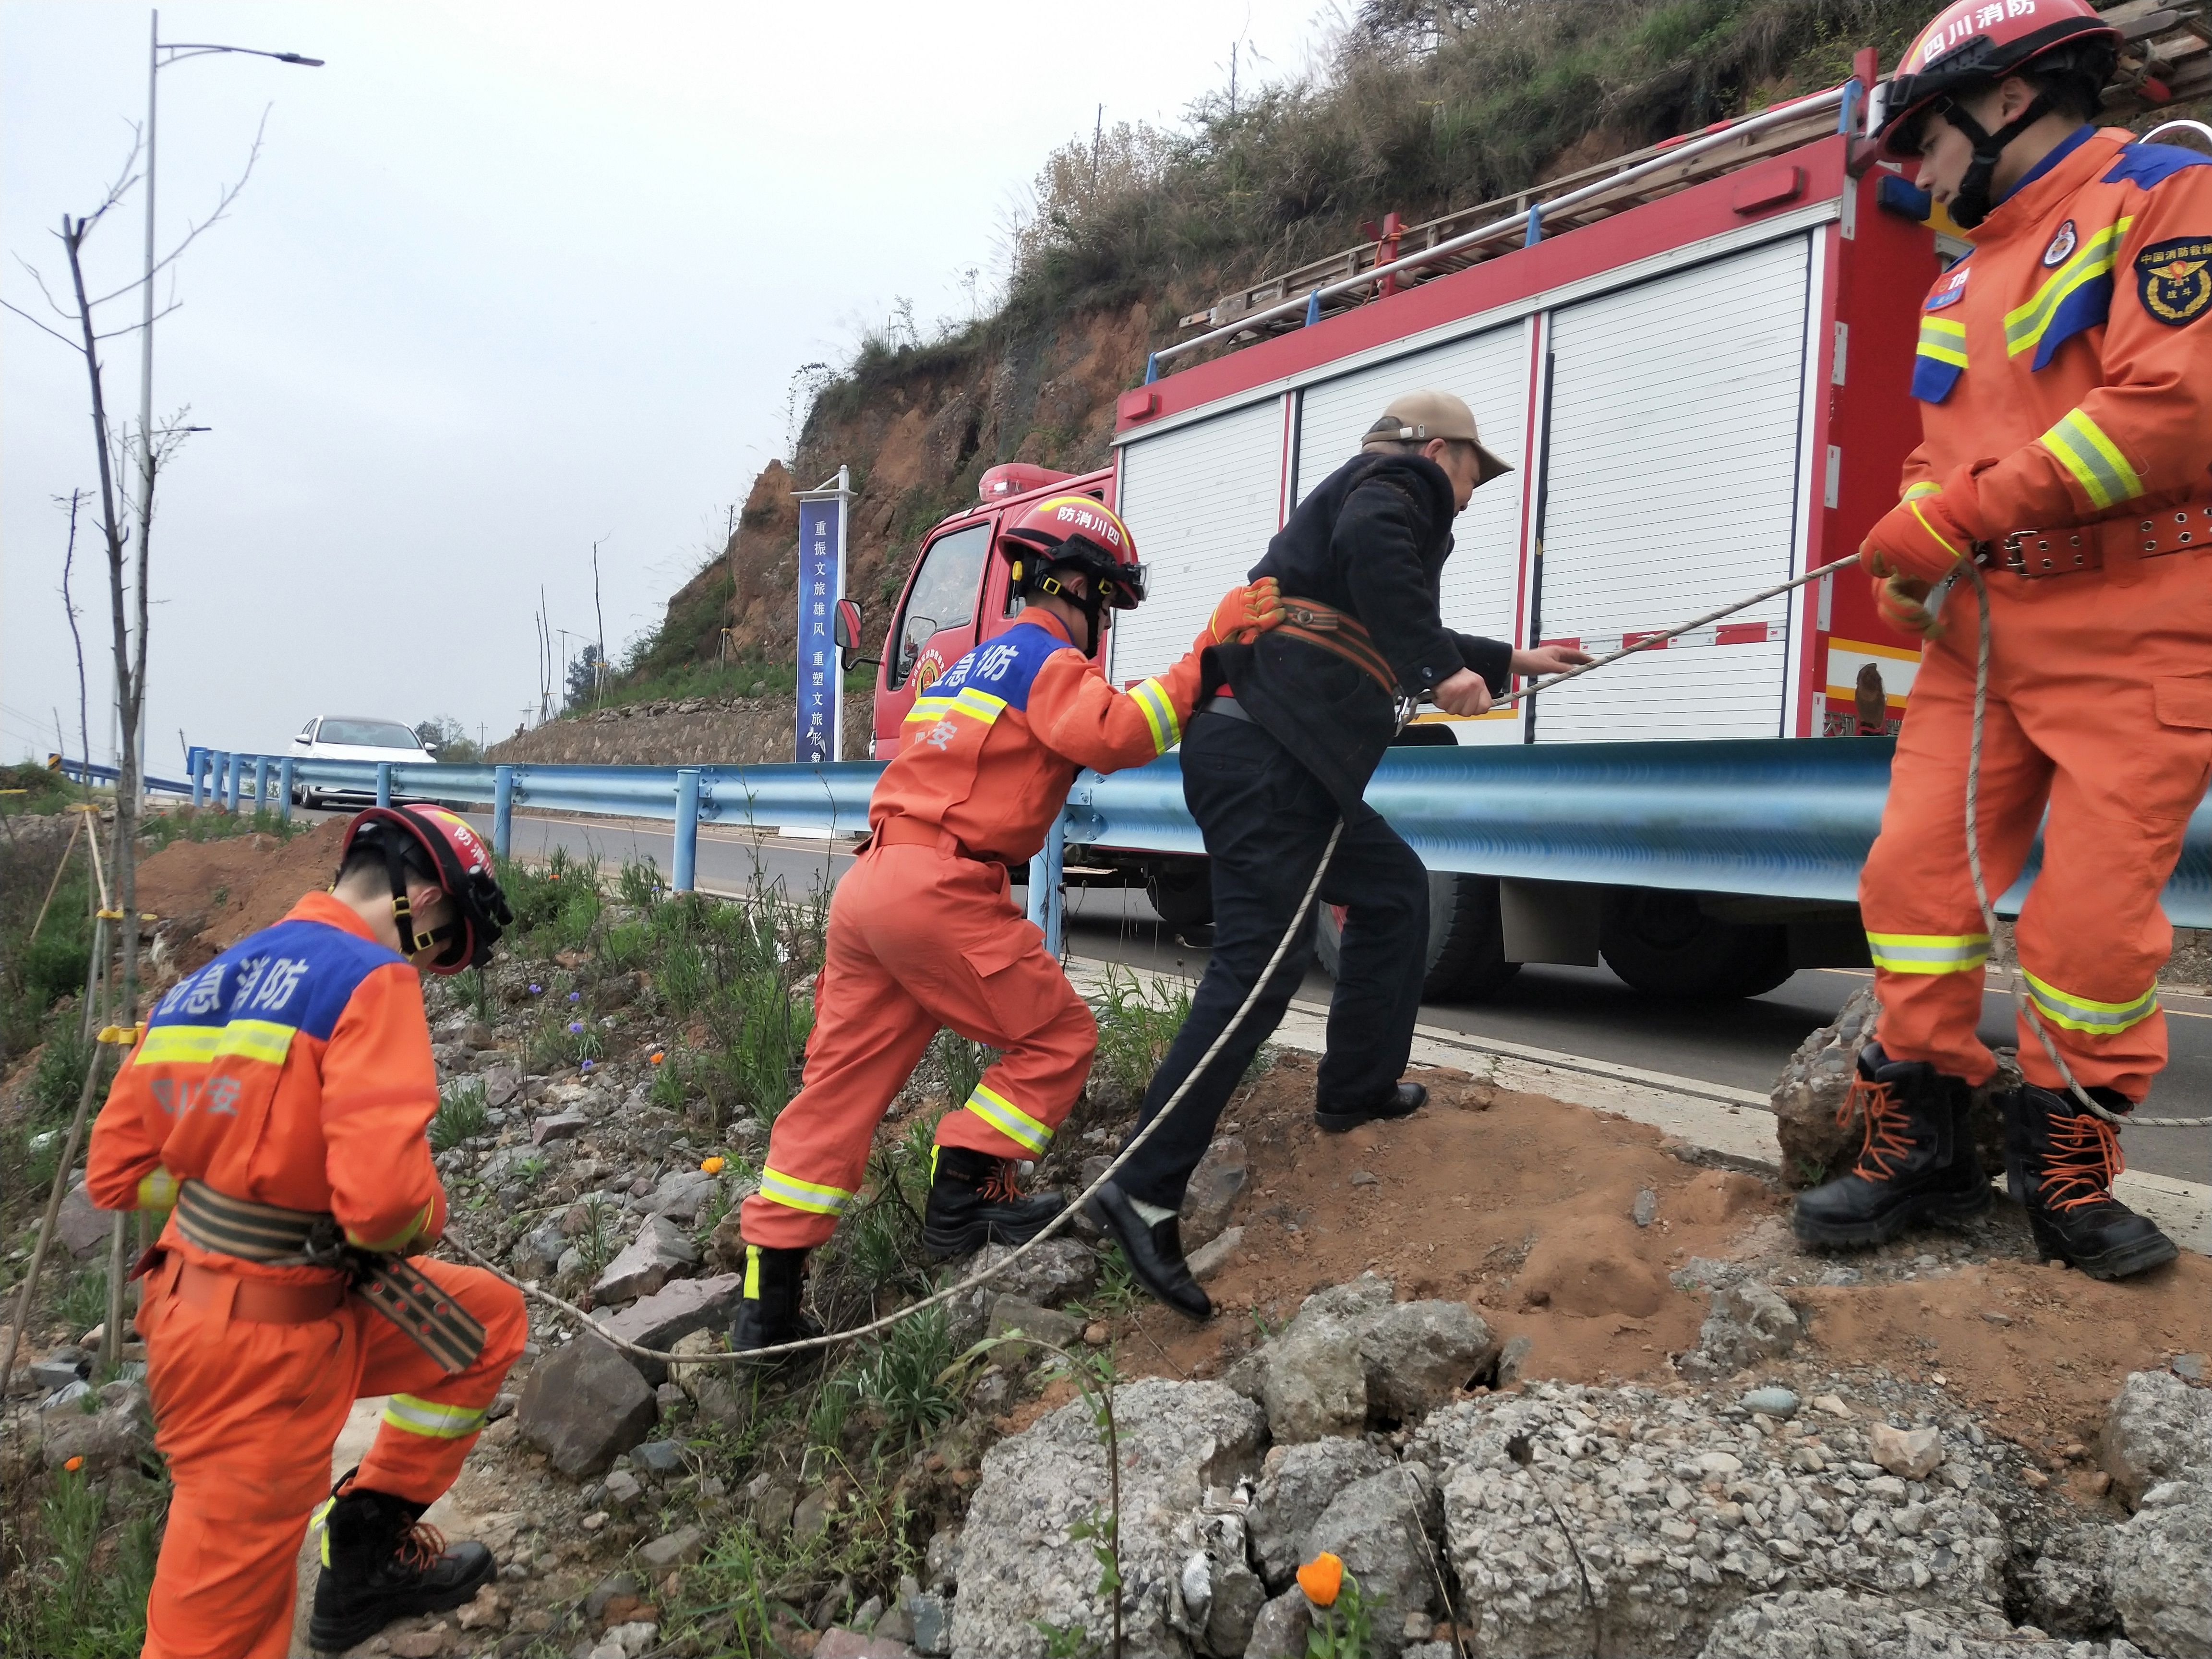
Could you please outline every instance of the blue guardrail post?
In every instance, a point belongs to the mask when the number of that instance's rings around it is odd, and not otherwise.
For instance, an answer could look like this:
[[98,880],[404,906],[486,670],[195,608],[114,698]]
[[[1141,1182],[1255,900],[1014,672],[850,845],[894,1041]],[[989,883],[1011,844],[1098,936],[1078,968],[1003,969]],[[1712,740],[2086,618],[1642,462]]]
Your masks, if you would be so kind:
[[292,813],[294,786],[294,758],[288,755],[280,761],[279,767],[277,811],[281,821],[289,822]]
[[514,767],[510,764],[498,764],[495,769],[493,833],[493,850],[497,858],[503,860],[510,856],[514,788]]
[[255,803],[257,814],[268,810],[270,801],[270,781],[271,763],[268,757],[257,757],[255,774]]
[[677,771],[677,799],[673,835],[672,889],[676,892],[695,891],[696,858],[701,769],[685,768]]
[[212,757],[205,753],[194,756],[191,772],[191,803],[195,810],[204,805],[206,797],[205,780],[211,765]]
[[225,803],[229,757],[227,751],[213,751],[210,759],[210,801],[211,805],[219,810]]
[[392,800],[392,763],[388,762],[377,763],[376,777],[376,794],[377,805],[381,807],[390,807]]
[[227,781],[227,799],[229,811],[234,815],[240,811],[244,772],[245,756],[234,754],[228,757],[228,775]]
[[1055,819],[1048,831],[1045,844],[1029,866],[1028,919],[1043,932],[1047,951],[1056,957],[1060,953],[1062,932],[1062,901],[1060,889],[1063,875],[1065,845],[1065,813]]

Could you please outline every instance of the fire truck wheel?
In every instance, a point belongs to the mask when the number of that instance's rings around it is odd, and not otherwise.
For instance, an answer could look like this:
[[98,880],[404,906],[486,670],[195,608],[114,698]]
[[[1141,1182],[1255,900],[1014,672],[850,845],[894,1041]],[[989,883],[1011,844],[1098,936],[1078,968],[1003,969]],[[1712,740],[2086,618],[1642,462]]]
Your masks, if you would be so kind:
[[[1430,940],[1422,994],[1425,1000],[1478,1000],[1497,993],[1517,975],[1520,964],[1504,959],[1498,880],[1488,877],[1430,872]],[[1316,951],[1323,969],[1334,978],[1338,974],[1343,918],[1340,908],[1322,906],[1316,934]]]
[[1607,966],[1633,988],[1650,996],[1674,999],[1736,999],[1760,995],[1790,976],[1786,927],[1734,922],[1705,915],[1692,892],[1619,888],[1607,892],[1601,924],[1600,951]]
[[1147,898],[1170,931],[1179,934],[1212,923],[1213,920],[1209,866],[1204,860],[1169,860],[1147,866],[1145,884]]

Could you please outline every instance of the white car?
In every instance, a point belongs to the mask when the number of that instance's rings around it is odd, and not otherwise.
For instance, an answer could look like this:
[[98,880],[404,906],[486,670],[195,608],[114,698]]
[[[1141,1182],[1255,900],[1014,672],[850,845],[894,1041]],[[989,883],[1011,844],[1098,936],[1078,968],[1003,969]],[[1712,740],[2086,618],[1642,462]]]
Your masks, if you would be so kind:
[[[296,758],[355,762],[388,762],[421,765],[433,763],[434,757],[404,722],[371,717],[321,716],[310,719],[289,745],[292,755]],[[295,803],[310,809],[336,800],[374,802],[374,789],[316,789],[302,783],[294,786]]]

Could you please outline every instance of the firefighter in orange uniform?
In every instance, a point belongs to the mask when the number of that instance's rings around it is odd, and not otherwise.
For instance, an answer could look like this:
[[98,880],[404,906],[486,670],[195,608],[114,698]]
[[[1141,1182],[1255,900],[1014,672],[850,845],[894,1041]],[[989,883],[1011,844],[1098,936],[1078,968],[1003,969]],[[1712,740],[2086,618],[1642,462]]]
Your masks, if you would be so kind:
[[[433,808],[364,811],[349,827],[337,882],[178,983],[156,1006],[99,1116],[90,1150],[88,1190],[103,1208],[175,1211],[144,1263],[141,1312],[158,1437],[175,1486],[147,1613],[147,1659],[283,1659],[290,1646],[297,1549],[330,1478],[331,1452],[356,1396],[390,1395],[373,1449],[324,1505],[322,1559],[310,1636],[325,1651],[355,1646],[397,1617],[456,1607],[473,1597],[495,1565],[481,1543],[445,1544],[419,1517],[453,1480],[527,1332],[521,1297],[488,1272],[404,1257],[441,1232],[446,1205],[424,1133],[440,1095],[417,975],[483,965],[509,915],[483,842],[464,820]],[[396,1299],[426,1313],[421,1343],[377,1309]]]
[[[1978,805],[1982,860],[1992,896],[2016,880],[2047,806],[2044,864],[2017,921],[2016,946],[2032,1005],[2075,1077],[2098,1104],[2123,1116],[2142,1100],[2168,1054],[2154,979],[2172,945],[2159,898],[2212,770],[2212,157],[2092,125],[2119,37],[2083,0],[1959,0],[1923,30],[1888,83],[1880,134],[1888,155],[1918,158],[1918,180],[1972,236],[1972,252],[1938,278],[1924,303],[1915,380],[1925,439],[1906,463],[1902,501],[1874,527],[1863,549],[1885,618],[1928,641],[1900,737],[1885,817],[1860,887],[1882,1012],[1858,1069],[1868,1139],[1855,1169],[1798,1200],[1796,1231],[1818,1246],[1879,1243],[1917,1221],[1957,1219],[1990,1201],[1965,1121],[1969,1091],[1992,1076],[1995,1058],[1976,1036],[1989,945],[1966,865],[1964,805],[1979,622],[1972,583],[1956,580],[1937,608],[1934,589],[1970,557],[1986,570],[1992,650]],[[2112,1196],[2122,1156],[2110,1126],[2070,1093],[2025,1016],[2018,1043],[2026,1085],[2002,1097],[2009,1188],[2027,1209],[2039,1250],[2106,1279],[2142,1272],[2176,1255],[2172,1242]]]
[[827,1240],[861,1184],[873,1131],[941,1025],[1001,1051],[966,1101],[939,1122],[924,1224],[925,1248],[941,1259],[990,1243],[1026,1243],[1064,1207],[1058,1194],[1023,1194],[1015,1184],[1015,1163],[1040,1157],[1079,1094],[1097,1046],[1093,1016],[1009,896],[1008,866],[1037,853],[1080,767],[1108,771],[1153,759],[1178,743],[1200,686],[1200,655],[1210,646],[1276,626],[1282,614],[1272,580],[1231,590],[1188,653],[1165,673],[1121,693],[1105,680],[1097,659],[1106,609],[1133,610],[1145,597],[1145,575],[1126,526],[1091,496],[1074,495],[1044,500],[1001,526],[997,545],[1027,606],[1015,627],[979,644],[919,696],[902,725],[902,745],[871,798],[871,837],[834,892],[802,1091],[775,1121],[761,1183],[740,1213],[748,1263],[732,1346],[749,1351],[817,1334],[802,1308],[806,1252]]

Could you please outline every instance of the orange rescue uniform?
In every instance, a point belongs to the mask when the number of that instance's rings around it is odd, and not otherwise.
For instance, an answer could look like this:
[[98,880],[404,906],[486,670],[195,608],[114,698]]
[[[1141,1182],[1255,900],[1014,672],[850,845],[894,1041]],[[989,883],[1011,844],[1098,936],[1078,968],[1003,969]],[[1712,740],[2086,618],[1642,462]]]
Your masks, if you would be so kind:
[[1010,896],[1006,866],[1036,854],[1080,767],[1108,771],[1152,759],[1177,744],[1200,689],[1198,647],[1164,674],[1121,693],[1049,615],[1033,610],[1012,629],[977,646],[917,698],[902,728],[902,746],[871,797],[871,839],[833,895],[802,1090],[775,1121],[760,1188],[741,1211],[744,1239],[763,1248],[810,1248],[825,1241],[861,1185],[872,1133],[941,1025],[1001,1051],[963,1104],[939,1122],[936,1143],[1016,1160],[1038,1158],[1077,1098],[1096,1048],[1094,1018]]
[[[304,1322],[264,1322],[244,1316],[240,1301],[264,1284],[336,1291],[336,1270],[256,1263],[195,1246],[171,1218],[146,1279],[137,1325],[146,1341],[159,1445],[175,1485],[148,1612],[148,1659],[283,1659],[290,1644],[296,1555],[311,1512],[330,1488],[331,1449],[357,1396],[392,1396],[356,1485],[427,1504],[450,1486],[527,1334],[521,1297],[486,1272],[424,1260],[416,1266],[486,1328],[486,1344],[473,1365],[450,1376],[393,1324],[355,1298]],[[183,1182],[259,1204],[332,1214],[355,1245],[390,1251],[437,1236],[446,1207],[424,1132],[439,1097],[417,973],[334,896],[312,894],[280,922],[233,947],[163,996],[115,1083],[94,1131],[88,1174],[89,1196],[106,1209],[168,1209]]]
[[[1925,304],[1914,390],[1922,401],[1924,439],[1905,467],[1905,502],[1923,507],[1927,526],[1975,522],[1990,544],[2021,531],[2029,573],[1989,570],[1992,653],[1978,812],[1984,866],[1993,898],[2017,879],[2047,804],[2044,862],[2017,922],[2017,951],[2033,1004],[2078,1079],[2142,1100],[2168,1052],[2154,981],[2172,945],[2158,900],[2212,769],[2212,165],[2204,155],[2086,126],[2039,166],[1972,233],[1973,252],[1938,279]],[[1859,890],[1881,1001],[1878,1038],[1892,1059],[1922,1060],[1978,1085],[1994,1073],[1994,1057],[1976,1035],[1988,946],[1965,860],[1964,798],[1978,624],[1971,583],[1954,582],[1911,690],[1883,822]],[[2018,1047],[2027,1079],[2051,1090],[2062,1083],[2024,1017]]]

